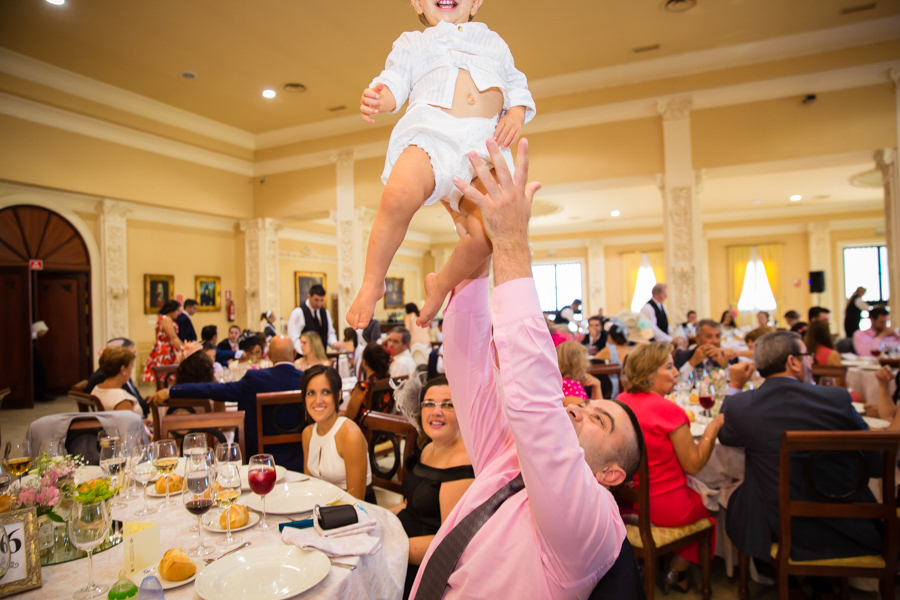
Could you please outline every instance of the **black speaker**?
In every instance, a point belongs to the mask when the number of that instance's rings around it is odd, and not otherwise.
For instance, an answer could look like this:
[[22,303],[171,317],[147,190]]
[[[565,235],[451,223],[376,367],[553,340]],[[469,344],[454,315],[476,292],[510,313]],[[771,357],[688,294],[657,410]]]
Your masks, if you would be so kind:
[[811,271],[809,274],[809,279],[810,293],[825,293],[825,275],[824,271]]

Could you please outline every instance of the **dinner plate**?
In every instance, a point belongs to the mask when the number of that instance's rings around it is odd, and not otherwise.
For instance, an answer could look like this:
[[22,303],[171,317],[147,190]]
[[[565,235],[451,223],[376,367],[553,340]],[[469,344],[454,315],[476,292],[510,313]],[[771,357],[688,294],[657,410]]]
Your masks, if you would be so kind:
[[[300,482],[278,484],[266,497],[266,514],[288,515],[311,511],[317,505],[326,505],[338,500],[343,491],[339,488],[327,482],[316,479],[310,479]],[[241,499],[247,507],[256,511],[262,512],[262,499],[254,493]]]
[[195,591],[204,600],[243,600],[247,598],[264,598],[268,600],[281,600],[293,597],[315,586],[329,574],[331,564],[326,555],[318,551],[307,551],[294,546],[270,546],[243,550],[214,561],[202,571],[195,582]]
[[865,404],[858,402],[853,402],[852,405],[857,412],[863,414],[865,413]]
[[104,478],[102,470],[99,466],[93,465],[85,465],[76,472],[74,479],[77,486],[92,479],[97,479]]
[[144,579],[149,576],[155,576],[159,581],[163,590],[167,590],[183,586],[195,580],[199,574],[206,566],[202,559],[192,558],[196,568],[195,574],[186,579],[178,581],[174,581],[166,579],[159,573],[158,564],[156,564],[146,568],[132,577],[132,581],[139,587]]
[[[165,492],[159,493],[155,491],[155,483],[149,483],[147,491],[147,496],[151,498],[165,498],[166,494]],[[183,487],[184,484],[182,482],[182,488],[178,489],[177,491],[173,490],[169,493],[170,499],[182,495]]]
[[862,416],[862,419],[868,424],[870,428],[882,429],[888,427],[890,424],[890,422],[886,420],[867,416]]
[[[250,491],[248,476],[249,470],[249,465],[242,465],[240,468],[240,474],[243,491]],[[286,475],[287,469],[284,467],[276,465],[275,469],[276,473],[276,482],[282,481]]]
[[[205,530],[216,533],[227,533],[226,528],[220,527],[219,517],[209,522],[204,522],[203,526]],[[254,512],[249,512],[249,520],[247,524],[241,527],[231,529],[232,532],[236,532],[251,528],[258,523],[260,519],[260,515]]]

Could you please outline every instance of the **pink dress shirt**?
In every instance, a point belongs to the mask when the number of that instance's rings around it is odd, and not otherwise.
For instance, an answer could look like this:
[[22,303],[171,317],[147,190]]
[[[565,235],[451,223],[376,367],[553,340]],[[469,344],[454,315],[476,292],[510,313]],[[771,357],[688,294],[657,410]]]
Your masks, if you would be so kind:
[[865,357],[872,356],[872,350],[877,349],[879,345],[888,340],[893,340],[896,344],[897,338],[893,336],[879,337],[872,328],[865,330],[859,330],[854,333],[853,340],[853,344],[855,352],[858,356]]
[[487,278],[465,282],[455,291],[444,314],[444,345],[445,367],[461,432],[475,472],[474,482],[444,522],[430,546],[410,595],[414,598],[428,559],[450,530],[521,471],[526,489],[508,499],[479,531],[465,549],[446,587],[443,598],[586,598],[618,557],[626,532],[612,494],[597,482],[586,462],[570,419],[562,406],[562,379],[532,278],[509,281],[495,288],[489,311]]

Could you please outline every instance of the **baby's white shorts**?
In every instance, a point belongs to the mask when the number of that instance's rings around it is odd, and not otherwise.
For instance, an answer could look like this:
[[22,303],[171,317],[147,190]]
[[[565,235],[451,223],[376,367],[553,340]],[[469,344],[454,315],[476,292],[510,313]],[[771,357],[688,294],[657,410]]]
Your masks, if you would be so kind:
[[[425,206],[431,205],[442,199],[449,201],[452,209],[458,212],[461,193],[452,181],[457,176],[469,183],[475,178],[476,174],[467,156],[469,152],[474,150],[490,169],[493,165],[485,144],[488,139],[492,138],[499,118],[481,118],[477,117],[459,118],[451,115],[436,107],[424,103],[410,108],[393,129],[381,182],[386,184],[394,164],[408,146],[417,146],[428,154],[434,174],[435,186],[433,193],[425,202]],[[512,175],[514,168],[511,150],[505,149],[502,153]]]

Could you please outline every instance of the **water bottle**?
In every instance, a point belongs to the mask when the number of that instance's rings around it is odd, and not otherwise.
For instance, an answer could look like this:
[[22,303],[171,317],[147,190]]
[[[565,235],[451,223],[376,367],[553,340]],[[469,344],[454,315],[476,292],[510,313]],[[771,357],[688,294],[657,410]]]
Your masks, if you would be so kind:
[[138,598],[140,600],[164,600],[165,596],[160,581],[154,576],[147,576],[141,583]]

